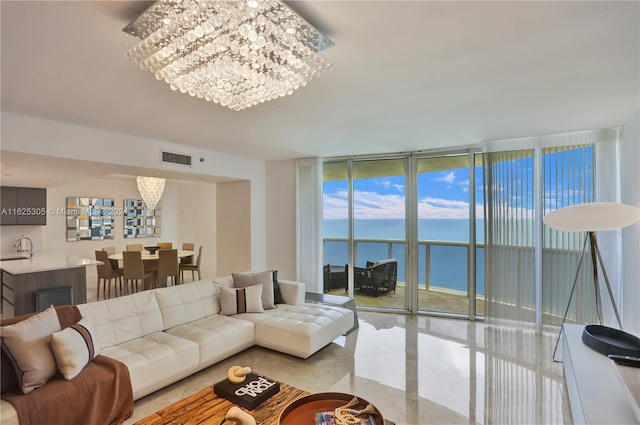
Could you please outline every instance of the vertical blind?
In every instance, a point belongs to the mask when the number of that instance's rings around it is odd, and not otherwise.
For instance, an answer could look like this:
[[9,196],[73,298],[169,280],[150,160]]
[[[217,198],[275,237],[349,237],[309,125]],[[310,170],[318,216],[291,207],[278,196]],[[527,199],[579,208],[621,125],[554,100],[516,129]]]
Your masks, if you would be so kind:
[[[542,279],[543,289],[543,322],[549,324],[560,325],[566,308],[573,282],[577,279],[576,288],[567,316],[568,320],[581,323],[593,323],[597,318],[595,314],[595,288],[593,284],[591,261],[588,256],[582,257],[586,234],[582,232],[568,232],[560,231],[544,226],[543,243]],[[577,146],[545,148],[542,152],[543,159],[542,164],[544,203],[544,214],[567,206],[595,202],[594,167],[595,145],[579,145]]]
[[[590,260],[588,251],[578,268],[586,234],[556,231],[540,224],[543,216],[554,210],[572,205],[597,201],[617,201],[618,174],[617,155],[618,129],[597,130],[485,143],[484,149],[485,211],[486,241],[485,258],[486,318],[559,325],[567,305],[573,284],[577,280],[576,288],[567,319],[584,324],[595,321],[595,290]],[[614,234],[597,235],[606,253],[605,263],[616,294],[620,291],[617,257],[619,238]],[[543,254],[537,260],[535,253],[539,243]]]
[[485,191],[485,295],[485,317],[534,322],[535,290],[533,236],[534,232],[533,209],[533,149],[501,152],[489,152],[484,155]]

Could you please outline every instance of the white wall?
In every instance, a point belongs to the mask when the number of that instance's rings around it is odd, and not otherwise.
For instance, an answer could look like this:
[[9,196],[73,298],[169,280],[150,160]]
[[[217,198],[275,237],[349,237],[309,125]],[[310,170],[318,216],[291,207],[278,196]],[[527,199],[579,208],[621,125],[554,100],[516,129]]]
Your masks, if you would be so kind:
[[179,247],[185,242],[194,242],[196,250],[202,245],[202,257],[201,270],[203,278],[217,276],[217,242],[216,219],[216,185],[209,183],[201,183],[181,182],[176,184],[178,194],[177,203],[177,230]]
[[[251,232],[251,269],[258,270],[265,269],[266,260],[265,181],[265,163],[261,161],[178,144],[168,141],[145,138],[43,119],[2,111],[2,150],[50,156],[54,162],[57,157],[111,164],[119,171],[123,166],[143,170],[178,171],[182,173],[220,177],[230,180],[241,180],[251,182],[250,202]],[[180,166],[160,163],[158,154],[161,149],[176,152],[190,153],[194,158],[205,158],[204,162],[195,161],[192,168],[188,169]],[[167,196],[174,205],[185,202],[181,208],[184,213],[184,206],[192,201],[191,208],[201,208],[202,199],[182,199],[177,187],[173,189],[169,186]],[[214,196],[205,201],[205,205],[214,213],[216,189],[208,188],[204,190],[205,196]],[[11,244],[20,233],[29,233],[20,229],[6,232]],[[217,248],[214,243],[206,243],[211,245],[206,255],[215,260]],[[163,215],[169,214],[169,220],[177,219],[179,211],[175,210],[176,216],[172,216],[168,209],[163,208]],[[29,229],[38,241],[37,248],[42,243],[37,229]],[[178,233],[166,233],[167,238],[178,239]],[[207,212],[202,210],[196,213],[200,217],[207,217]],[[215,273],[218,266],[214,264],[211,271]]]
[[[640,223],[637,223],[622,230],[623,266],[623,325],[625,330],[634,334],[640,336]],[[633,114],[623,127],[621,140],[622,178],[622,202],[640,208],[640,109]]]
[[216,214],[217,241],[219,249],[217,253],[218,275],[226,275],[234,272],[255,271],[265,270],[264,262],[258,267],[252,260],[253,253],[256,249],[252,246],[253,242],[251,236],[253,224],[251,218],[251,201],[252,183],[247,181],[223,183],[218,185],[217,190],[218,198]]

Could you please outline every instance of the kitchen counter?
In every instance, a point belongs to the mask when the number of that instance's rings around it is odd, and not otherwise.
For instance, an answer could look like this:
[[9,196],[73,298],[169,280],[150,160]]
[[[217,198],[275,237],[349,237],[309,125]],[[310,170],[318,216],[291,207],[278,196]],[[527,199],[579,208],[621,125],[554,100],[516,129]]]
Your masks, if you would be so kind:
[[[63,253],[46,251],[36,251],[33,257],[29,257],[29,253],[21,253],[18,256],[16,252],[4,252],[0,253],[0,269],[14,275],[28,273],[75,268],[97,265],[102,263],[93,259],[85,258]],[[22,259],[14,259],[16,258],[24,258]],[[5,259],[10,258],[10,260]]]
[[[46,251],[36,251],[33,257],[29,257],[27,252],[18,254],[14,251],[0,253],[0,267],[2,275],[2,317],[6,318],[35,312],[51,304],[57,305],[64,304],[77,304],[86,303],[86,267],[103,264],[96,260],[63,253]],[[53,292],[59,294],[66,289],[67,296],[60,298],[52,298]]]

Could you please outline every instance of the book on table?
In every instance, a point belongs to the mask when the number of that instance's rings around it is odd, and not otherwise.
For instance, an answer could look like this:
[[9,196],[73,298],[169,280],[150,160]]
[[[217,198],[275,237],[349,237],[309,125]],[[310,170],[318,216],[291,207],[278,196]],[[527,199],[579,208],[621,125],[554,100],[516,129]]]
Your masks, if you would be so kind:
[[236,384],[232,383],[227,379],[214,384],[213,390],[216,395],[247,409],[252,410],[271,397],[279,392],[280,388],[279,382],[270,379],[253,373],[246,374],[246,379],[241,383]]

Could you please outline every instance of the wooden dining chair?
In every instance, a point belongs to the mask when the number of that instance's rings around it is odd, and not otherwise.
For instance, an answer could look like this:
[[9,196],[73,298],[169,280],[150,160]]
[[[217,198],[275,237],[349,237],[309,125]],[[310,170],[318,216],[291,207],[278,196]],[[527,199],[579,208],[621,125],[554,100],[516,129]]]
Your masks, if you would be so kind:
[[198,253],[196,259],[195,264],[180,264],[180,270],[182,282],[184,282],[184,271],[191,271],[192,275],[192,281],[195,281],[195,272],[197,272],[199,281],[201,278],[202,246],[199,246]]
[[168,277],[174,286],[179,282],[179,270],[177,249],[159,250],[158,273],[158,286],[167,286],[167,279]]
[[142,252],[143,250],[143,244],[127,244],[126,246],[126,250],[129,251],[135,251]]
[[111,282],[114,278],[116,280],[116,284],[114,292],[118,297],[118,282],[120,287],[120,294],[122,294],[122,287],[123,269],[115,268],[117,269],[112,268],[111,262],[108,257],[109,255],[106,251],[100,250],[95,250],[95,259],[103,263],[97,266],[96,264],[98,276],[97,293],[96,298],[99,299],[101,282],[103,287],[103,298],[105,299],[110,298]]
[[158,242],[157,245],[158,246],[160,247],[160,250],[168,250],[172,249],[172,242]]
[[143,290],[145,289],[145,281],[150,278],[152,279],[152,283],[146,286],[152,287],[155,286],[156,271],[146,271],[143,263],[140,251],[123,251],[123,276],[127,293],[133,293],[138,291],[138,281],[141,281],[141,285]]

